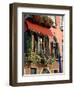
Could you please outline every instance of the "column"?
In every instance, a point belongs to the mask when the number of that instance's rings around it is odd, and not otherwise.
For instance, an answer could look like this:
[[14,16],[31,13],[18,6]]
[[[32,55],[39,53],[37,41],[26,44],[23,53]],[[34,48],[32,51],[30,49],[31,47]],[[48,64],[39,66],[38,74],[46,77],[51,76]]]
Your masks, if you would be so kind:
[[34,35],[32,33],[32,51],[34,51]]
[[40,37],[38,35],[38,52],[40,52]]

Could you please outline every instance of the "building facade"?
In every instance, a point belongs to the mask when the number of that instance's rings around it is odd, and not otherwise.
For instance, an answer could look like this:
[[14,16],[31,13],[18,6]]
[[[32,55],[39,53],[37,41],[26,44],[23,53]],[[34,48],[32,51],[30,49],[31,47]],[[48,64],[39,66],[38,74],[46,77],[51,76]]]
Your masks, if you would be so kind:
[[[26,30],[24,32],[24,74],[41,74],[45,73],[43,74],[50,73],[62,73],[63,71],[63,65],[62,50],[62,44],[63,38],[62,34],[63,32],[64,31],[60,30],[60,16],[56,16],[55,19],[55,23],[54,25],[56,26],[53,26],[53,22],[51,18],[47,17],[44,17],[44,19],[44,21],[40,20],[42,21],[39,20],[42,19],[43,19],[43,17],[41,16],[39,16],[33,15],[32,18],[27,18],[25,21]],[[59,36],[56,34],[60,34]],[[43,23],[39,23],[42,22],[45,22]]]

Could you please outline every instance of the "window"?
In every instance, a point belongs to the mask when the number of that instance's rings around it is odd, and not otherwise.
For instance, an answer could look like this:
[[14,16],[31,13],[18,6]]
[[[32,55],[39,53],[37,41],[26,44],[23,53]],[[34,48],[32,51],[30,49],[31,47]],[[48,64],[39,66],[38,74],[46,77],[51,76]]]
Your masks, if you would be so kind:
[[37,73],[37,69],[35,68],[31,68],[31,74],[36,74]]
[[28,53],[29,52],[29,48],[30,50],[32,46],[30,45],[32,45],[31,42],[32,42],[31,33],[30,31],[26,31],[25,33],[24,31],[24,53]]
[[50,73],[48,69],[44,68],[42,72],[43,74],[46,73]]
[[51,15],[47,16],[51,18],[53,22],[53,26],[55,26],[55,16]]
[[60,28],[62,32],[64,29],[64,19],[63,21],[64,16],[60,16]]
[[58,70],[54,70],[54,73],[58,73]]

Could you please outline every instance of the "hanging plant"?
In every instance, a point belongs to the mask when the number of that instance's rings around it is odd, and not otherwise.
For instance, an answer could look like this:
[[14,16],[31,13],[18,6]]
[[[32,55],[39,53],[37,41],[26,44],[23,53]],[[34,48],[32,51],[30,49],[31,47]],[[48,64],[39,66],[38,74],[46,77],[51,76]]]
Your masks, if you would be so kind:
[[51,18],[47,16],[39,15],[32,15],[32,18],[34,22],[42,26],[50,28],[48,27],[51,27],[53,24],[53,22]]

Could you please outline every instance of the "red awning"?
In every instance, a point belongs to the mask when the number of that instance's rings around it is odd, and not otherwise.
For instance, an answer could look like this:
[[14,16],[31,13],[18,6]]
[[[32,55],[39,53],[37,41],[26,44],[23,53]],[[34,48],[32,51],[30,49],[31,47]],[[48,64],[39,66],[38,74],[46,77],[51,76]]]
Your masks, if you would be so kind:
[[48,29],[48,28],[40,26],[41,25],[35,24],[27,20],[26,22],[28,29],[33,31],[34,32],[40,33],[44,35],[46,35],[52,37],[53,35],[51,31],[51,30]]

